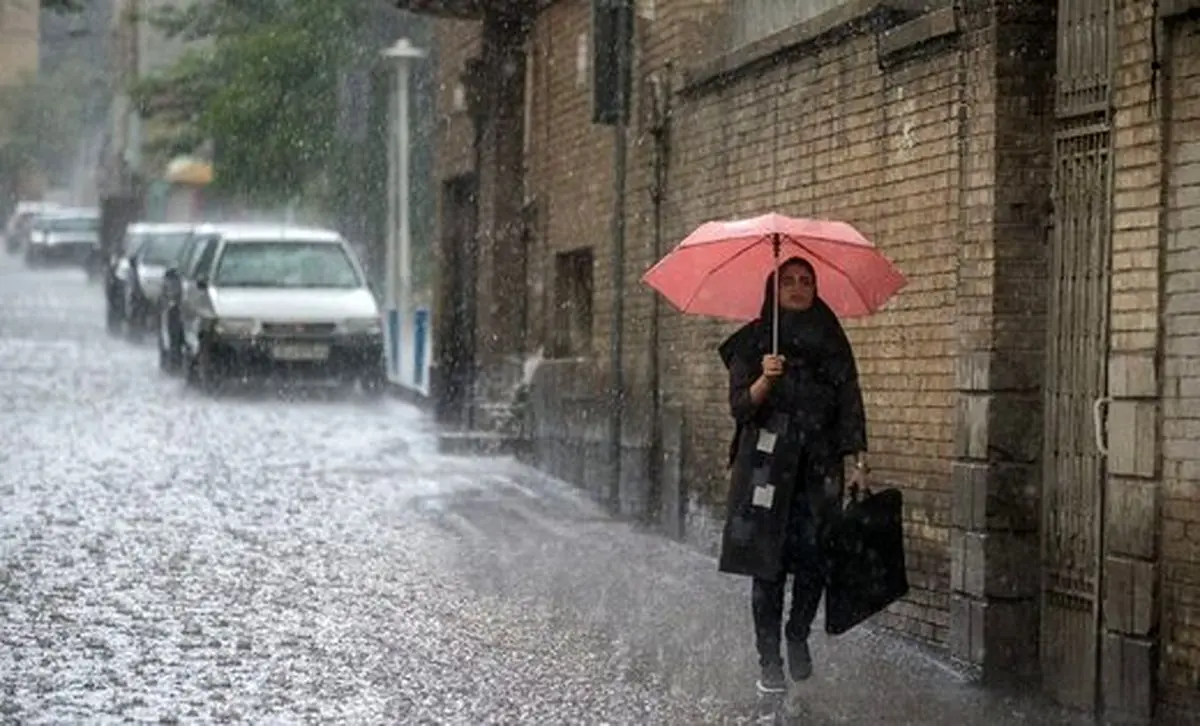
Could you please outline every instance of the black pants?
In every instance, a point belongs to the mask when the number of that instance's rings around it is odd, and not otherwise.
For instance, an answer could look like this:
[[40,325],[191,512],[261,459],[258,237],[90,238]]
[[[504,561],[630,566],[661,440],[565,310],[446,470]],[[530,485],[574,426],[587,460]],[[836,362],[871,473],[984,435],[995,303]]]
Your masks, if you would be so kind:
[[[800,502],[792,511],[784,550],[785,572],[773,580],[754,578],[752,586],[752,606],[757,648],[762,666],[781,664],[781,631],[789,641],[804,640],[808,638],[824,590],[826,562],[817,523],[827,518],[815,517],[806,502]],[[792,573],[792,597],[790,613],[785,630],[783,620],[788,571]]]
[[[787,575],[782,575],[776,580],[753,579],[752,590],[752,609],[760,666],[782,665],[781,644],[781,635],[784,631],[783,618]],[[819,571],[814,569],[806,569],[792,576],[792,599],[789,617],[786,627],[787,640],[807,640],[823,593],[824,579]]]

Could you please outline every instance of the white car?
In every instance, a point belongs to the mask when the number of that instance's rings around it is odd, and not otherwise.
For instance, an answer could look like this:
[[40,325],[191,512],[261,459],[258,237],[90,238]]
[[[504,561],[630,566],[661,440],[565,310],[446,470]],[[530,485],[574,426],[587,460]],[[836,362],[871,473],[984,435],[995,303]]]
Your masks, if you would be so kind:
[[110,323],[123,321],[132,332],[139,332],[148,327],[152,331],[157,325],[157,314],[165,270],[177,267],[194,228],[192,224],[139,222],[129,225],[118,252],[109,264],[108,293]]
[[11,254],[19,253],[27,242],[32,223],[38,215],[58,209],[59,205],[52,202],[34,201],[22,201],[17,204],[8,221],[4,231],[4,238],[6,251]]
[[34,267],[53,262],[67,262],[84,266],[90,262],[100,245],[100,216],[98,210],[87,208],[58,208],[41,212],[34,218],[24,252],[25,261],[28,266]]
[[181,267],[168,273],[160,320],[159,347],[165,368],[181,363],[189,381],[207,388],[223,380],[269,377],[336,379],[346,382],[358,381],[369,390],[381,391],[386,380],[381,314],[354,249],[336,232],[324,229],[270,224],[200,225],[194,231]]

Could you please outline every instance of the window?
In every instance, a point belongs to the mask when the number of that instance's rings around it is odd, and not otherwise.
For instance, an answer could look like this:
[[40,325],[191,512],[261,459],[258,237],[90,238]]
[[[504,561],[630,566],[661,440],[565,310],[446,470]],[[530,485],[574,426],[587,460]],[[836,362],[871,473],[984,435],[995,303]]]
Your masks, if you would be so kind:
[[593,254],[590,248],[556,254],[555,262],[555,297],[553,355],[560,358],[585,356],[591,352],[592,337],[593,273]]
[[138,250],[138,255],[142,264],[165,267],[177,264],[189,238],[189,233],[176,233],[156,234],[148,237]]
[[127,232],[123,238],[120,252],[127,255],[137,253],[145,242],[147,238],[146,233],[133,233]]
[[199,258],[211,244],[215,244],[216,239],[212,237],[205,238],[194,238],[189,242],[184,263],[181,268],[184,275],[189,278],[193,276],[196,269]]
[[226,244],[213,276],[214,284],[220,287],[323,288],[351,289],[361,287],[362,282],[344,247],[339,243],[294,241],[240,241]]
[[100,225],[98,218],[94,217],[41,217],[34,227],[40,231],[58,233],[98,233]]
[[847,0],[730,0],[730,17],[731,47],[736,48],[761,39],[794,25],[814,18],[847,2]]
[[211,270],[213,261],[219,246],[219,240],[214,237],[203,242],[199,253],[192,262],[191,275],[192,279],[197,279],[208,276]]

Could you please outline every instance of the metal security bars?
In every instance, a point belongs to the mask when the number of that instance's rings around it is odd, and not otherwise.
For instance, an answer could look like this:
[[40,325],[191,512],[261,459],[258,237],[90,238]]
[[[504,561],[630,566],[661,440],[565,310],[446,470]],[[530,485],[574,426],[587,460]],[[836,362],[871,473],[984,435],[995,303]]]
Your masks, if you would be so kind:
[[1055,113],[1058,120],[1054,141],[1053,233],[1050,255],[1042,508],[1043,578],[1041,654],[1045,685],[1065,704],[1091,711],[1097,707],[1100,647],[1105,461],[1093,428],[1093,408],[1106,397],[1111,275],[1112,164],[1111,95],[1114,8],[1112,0],[1059,0]]

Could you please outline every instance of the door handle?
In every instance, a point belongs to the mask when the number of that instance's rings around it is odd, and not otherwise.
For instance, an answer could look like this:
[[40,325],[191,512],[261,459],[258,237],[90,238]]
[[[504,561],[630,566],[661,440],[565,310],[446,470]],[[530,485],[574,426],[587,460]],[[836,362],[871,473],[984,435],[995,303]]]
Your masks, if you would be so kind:
[[1094,438],[1096,447],[1101,456],[1107,457],[1109,453],[1105,428],[1105,413],[1108,406],[1113,400],[1109,397],[1097,397],[1093,404],[1093,418]]

